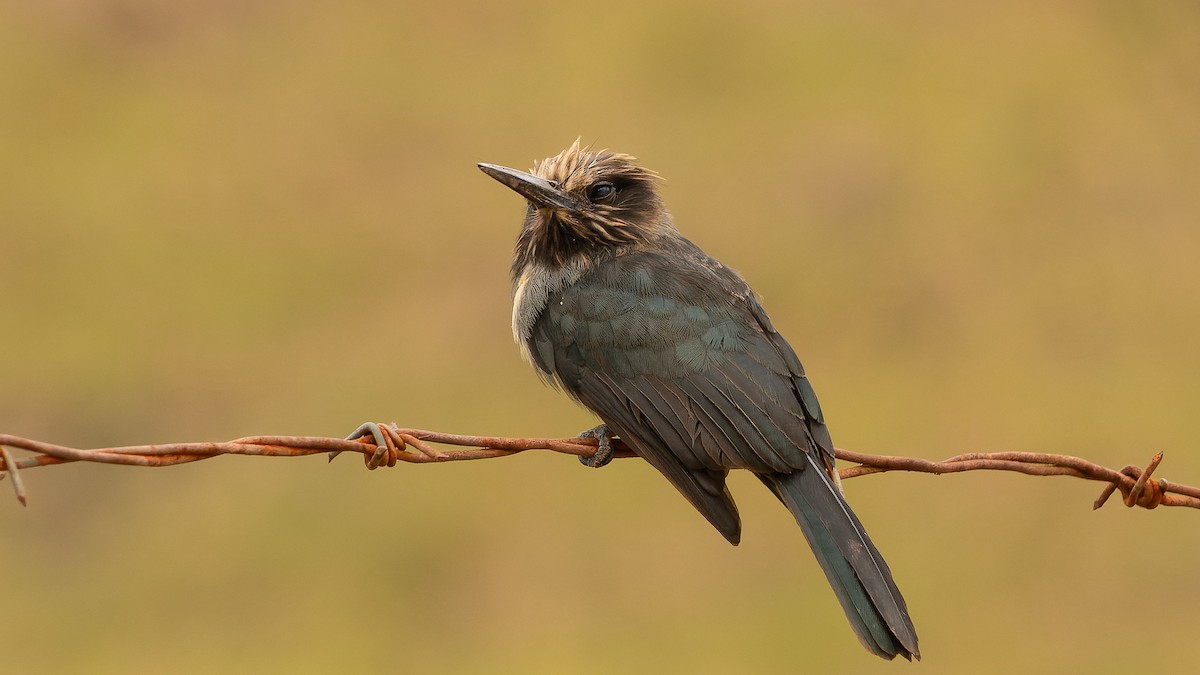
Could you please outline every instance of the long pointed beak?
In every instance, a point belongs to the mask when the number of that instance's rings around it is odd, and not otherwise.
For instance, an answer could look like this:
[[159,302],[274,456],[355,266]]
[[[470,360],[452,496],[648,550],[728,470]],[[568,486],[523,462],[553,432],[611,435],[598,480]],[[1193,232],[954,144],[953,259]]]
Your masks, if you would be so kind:
[[546,180],[525,172],[501,166],[479,162],[478,167],[486,174],[520,194],[536,206],[562,209],[574,212],[580,208],[574,197]]

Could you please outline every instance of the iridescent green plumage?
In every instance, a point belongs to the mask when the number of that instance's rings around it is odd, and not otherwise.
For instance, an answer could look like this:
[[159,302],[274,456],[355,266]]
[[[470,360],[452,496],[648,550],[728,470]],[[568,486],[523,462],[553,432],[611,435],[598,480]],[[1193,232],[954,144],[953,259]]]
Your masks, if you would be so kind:
[[814,392],[795,353],[771,323],[752,290],[738,274],[712,258],[678,233],[655,191],[654,176],[625,155],[581,149],[576,145],[538,165],[533,175],[487,164],[480,168],[526,197],[531,204],[518,242],[514,266],[513,334],[538,372],[598,415],[609,429],[658,470],[734,545],[740,540],[740,518],[724,479],[731,468],[753,471],[794,514],[862,643],[880,657],[919,657],[915,630],[885,562],[844,500],[837,479],[832,442]]

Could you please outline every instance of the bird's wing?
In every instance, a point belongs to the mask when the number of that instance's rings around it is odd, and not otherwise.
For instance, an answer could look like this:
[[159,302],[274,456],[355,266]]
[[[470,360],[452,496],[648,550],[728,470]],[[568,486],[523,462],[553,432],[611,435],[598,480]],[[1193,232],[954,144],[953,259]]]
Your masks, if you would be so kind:
[[747,306],[763,334],[785,366],[789,380],[803,411],[807,435],[809,442],[808,449],[816,449],[819,460],[840,490],[840,483],[835,464],[835,449],[822,412],[816,393],[806,375],[802,364],[791,346],[775,328],[756,297],[751,292],[746,298]]
[[[587,378],[582,383],[577,398],[602,419],[612,433],[618,436],[666,477],[688,500],[730,543],[737,545],[740,540],[740,517],[735,503],[725,484],[727,470],[687,467],[682,459],[672,451],[672,447],[682,447],[683,440],[672,427],[646,417],[639,406],[649,409],[655,405],[644,399],[631,400],[625,390],[612,386],[610,381],[603,378]],[[651,430],[657,426],[664,434]]]
[[635,253],[610,260],[552,299],[531,334],[529,347],[537,366],[597,415],[669,480],[726,535],[738,516],[723,485],[726,470],[740,467],[760,473],[801,471],[807,464],[806,453],[817,447],[822,457],[828,440],[815,396],[793,351],[771,325],[751,291],[736,274],[705,257],[705,264],[652,253]]

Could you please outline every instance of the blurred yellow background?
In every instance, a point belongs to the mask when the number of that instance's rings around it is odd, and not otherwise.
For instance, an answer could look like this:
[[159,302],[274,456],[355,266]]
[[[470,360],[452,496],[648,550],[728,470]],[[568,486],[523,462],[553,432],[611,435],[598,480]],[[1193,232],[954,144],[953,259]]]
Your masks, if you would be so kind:
[[[747,276],[808,367],[840,447],[939,458],[965,451],[1023,450],[1074,453],[1116,468],[1166,450],[1163,478],[1200,484],[1195,423],[1200,395],[1200,11],[1191,3],[692,3],[392,3],[52,0],[0,6],[0,432],[86,447],[278,434],[344,435],[367,418],[459,433],[566,436],[595,420],[537,380],[510,341],[508,263],[524,205],[473,166],[480,160],[524,168],[575,140],[634,154],[667,179],[661,189],[683,232]],[[733,549],[662,479],[633,459],[594,472],[547,453],[483,462],[365,472],[358,460],[226,458],[165,470],[73,465],[26,473],[31,505],[22,510],[0,483],[0,637],[6,672],[574,672],[1125,672],[1156,663],[1183,670],[1198,660],[1200,513],[1089,508],[1099,485],[998,474],[873,476],[847,482],[848,495],[906,592],[926,660],[918,666],[880,662],[859,647],[793,520],[750,475],[731,480],[745,520],[744,545]]]

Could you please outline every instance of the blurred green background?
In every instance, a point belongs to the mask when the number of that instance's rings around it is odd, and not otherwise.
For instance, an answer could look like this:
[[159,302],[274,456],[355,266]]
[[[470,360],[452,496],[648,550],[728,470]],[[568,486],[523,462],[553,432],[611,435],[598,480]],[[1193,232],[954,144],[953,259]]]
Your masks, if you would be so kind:
[[[1117,468],[1166,450],[1163,478],[1200,484],[1195,425],[1200,399],[1200,12],[1193,3],[775,3],[454,3],[51,0],[0,4],[0,431],[84,447],[280,434],[343,435],[367,418],[459,433],[568,436],[595,420],[537,381],[510,341],[507,265],[524,205],[473,167],[478,160],[525,168],[576,139],[634,154],[666,178],[662,190],[681,230],[748,277],[808,367],[842,448],[937,458],[966,451],[1024,450],[1074,453]],[[920,672],[924,673],[1109,672],[1196,662],[1200,514],[1089,508],[1098,485],[1000,474],[872,476],[846,483],[851,501],[890,562],[918,625],[925,661],[917,667],[878,661],[859,647],[792,519],[751,476],[731,479],[745,522],[744,545],[733,549],[647,466],[629,459],[597,473],[547,453],[486,462],[365,472],[358,460],[226,458],[165,470],[75,465],[28,472],[29,508],[0,494],[0,639],[8,672]]]

